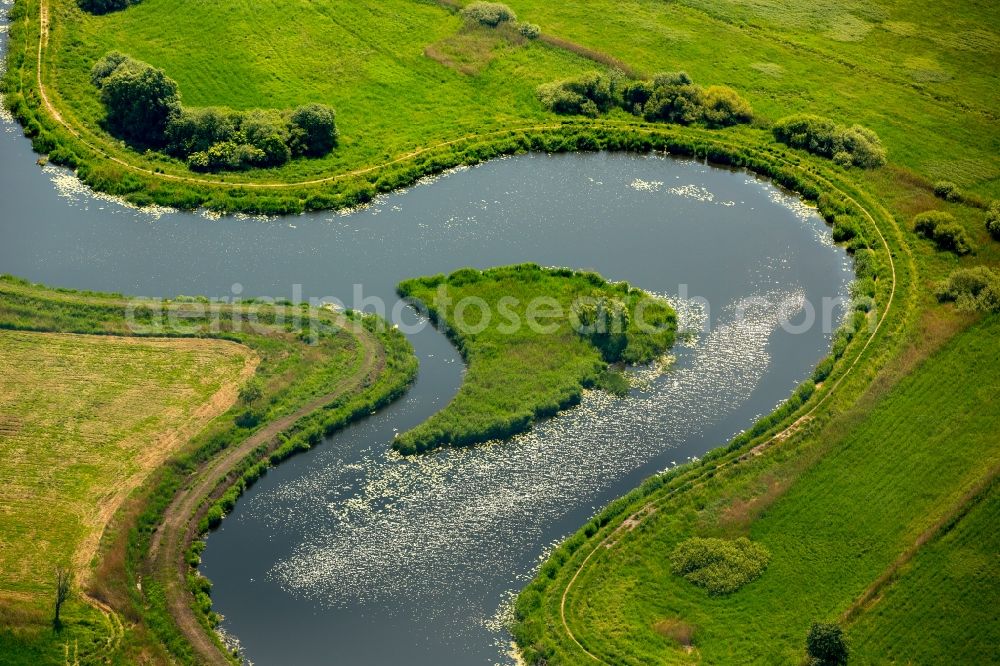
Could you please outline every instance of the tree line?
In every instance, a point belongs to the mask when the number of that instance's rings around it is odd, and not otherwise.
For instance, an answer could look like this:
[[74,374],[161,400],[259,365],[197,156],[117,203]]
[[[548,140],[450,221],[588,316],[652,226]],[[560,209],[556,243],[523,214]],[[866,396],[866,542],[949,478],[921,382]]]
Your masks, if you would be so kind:
[[106,112],[105,127],[114,135],[138,146],[159,150],[186,161],[191,169],[197,171],[220,171],[279,166],[298,156],[319,157],[330,153],[339,141],[334,109],[322,104],[308,104],[289,110],[261,110],[239,111],[223,108],[187,108],[181,104],[178,85],[161,70],[114,50],[97,62],[92,70],[91,82],[99,89]]

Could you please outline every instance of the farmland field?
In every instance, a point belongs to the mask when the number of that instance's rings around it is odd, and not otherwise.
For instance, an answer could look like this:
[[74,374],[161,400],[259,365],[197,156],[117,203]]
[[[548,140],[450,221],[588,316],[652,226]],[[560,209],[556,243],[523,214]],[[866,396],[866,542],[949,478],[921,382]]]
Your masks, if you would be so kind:
[[[1000,605],[1000,563],[996,560],[1000,549],[1000,535],[996,528],[1000,521],[1000,495],[995,482],[984,498],[939,538],[922,549],[874,604],[863,613],[849,633],[857,663],[874,664],[890,660],[900,663],[982,663],[1000,641],[1000,625],[997,621],[997,610]],[[950,621],[959,616],[962,621]]]
[[0,490],[0,607],[49,608],[56,566],[70,566],[79,582],[87,585],[101,535],[126,496],[205,425],[236,402],[237,387],[257,366],[257,356],[245,347],[219,340],[162,340],[5,331],[0,334],[0,473],[4,481]]

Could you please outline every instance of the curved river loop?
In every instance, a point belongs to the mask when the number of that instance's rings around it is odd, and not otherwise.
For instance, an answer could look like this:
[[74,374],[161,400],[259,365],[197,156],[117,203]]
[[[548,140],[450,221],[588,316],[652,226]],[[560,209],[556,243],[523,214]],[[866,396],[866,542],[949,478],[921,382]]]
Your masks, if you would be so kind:
[[[847,254],[833,245],[822,219],[797,197],[753,175],[662,155],[520,155],[446,173],[352,211],[283,218],[224,217],[167,210],[138,210],[87,190],[65,169],[32,166],[37,158],[15,124],[5,117],[0,124],[0,270],[55,286],[163,297],[192,295],[332,300],[398,317],[422,362],[418,381],[402,399],[273,470],[248,490],[219,530],[209,536],[201,570],[214,581],[213,599],[227,637],[254,664],[512,664],[507,627],[512,601],[550,547],[584,523],[600,507],[638,485],[644,478],[718,447],[788,396],[828,351],[852,274]],[[392,436],[419,423],[447,403],[460,384],[463,367],[455,348],[394,294],[400,279],[472,267],[524,262],[590,269],[670,298],[681,312],[685,335],[667,362],[631,371],[634,386],[626,399],[588,391],[581,404],[508,441],[405,459],[390,452]]]

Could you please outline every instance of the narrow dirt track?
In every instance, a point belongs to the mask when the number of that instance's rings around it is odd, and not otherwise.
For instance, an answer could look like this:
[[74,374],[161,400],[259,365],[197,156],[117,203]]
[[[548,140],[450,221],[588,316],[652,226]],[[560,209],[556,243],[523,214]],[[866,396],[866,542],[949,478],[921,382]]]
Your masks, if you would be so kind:
[[202,500],[219,495],[234,481],[233,470],[260,445],[272,446],[278,434],[292,426],[298,420],[326,406],[345,394],[365,386],[383,371],[385,360],[381,344],[361,327],[356,327],[353,332],[363,350],[364,356],[361,366],[355,374],[342,380],[332,391],[311,401],[293,413],[270,423],[236,446],[226,450],[206,463],[188,479],[187,484],[175,496],[165,513],[163,521],[151,542],[145,565],[148,574],[165,576],[165,591],[168,607],[178,627],[197,653],[200,663],[224,666],[230,664],[212,638],[201,625],[192,608],[192,599],[186,580],[188,566],[184,558],[186,547],[197,535],[197,523],[207,507]]

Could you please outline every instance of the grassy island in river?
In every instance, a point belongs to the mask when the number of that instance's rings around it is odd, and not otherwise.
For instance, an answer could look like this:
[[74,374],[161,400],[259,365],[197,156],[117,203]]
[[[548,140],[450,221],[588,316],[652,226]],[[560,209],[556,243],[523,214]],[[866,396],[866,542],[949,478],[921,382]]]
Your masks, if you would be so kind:
[[396,438],[394,448],[407,455],[442,446],[465,446],[526,431],[533,421],[579,402],[584,387],[600,386],[617,393],[627,389],[620,374],[608,369],[609,364],[631,364],[652,362],[672,346],[676,330],[676,314],[668,303],[624,282],[612,283],[592,272],[542,268],[530,263],[480,271],[469,267],[450,274],[407,280],[398,286],[399,293],[427,310],[432,320],[441,327],[458,347],[469,367],[462,386],[451,403],[424,423]]

